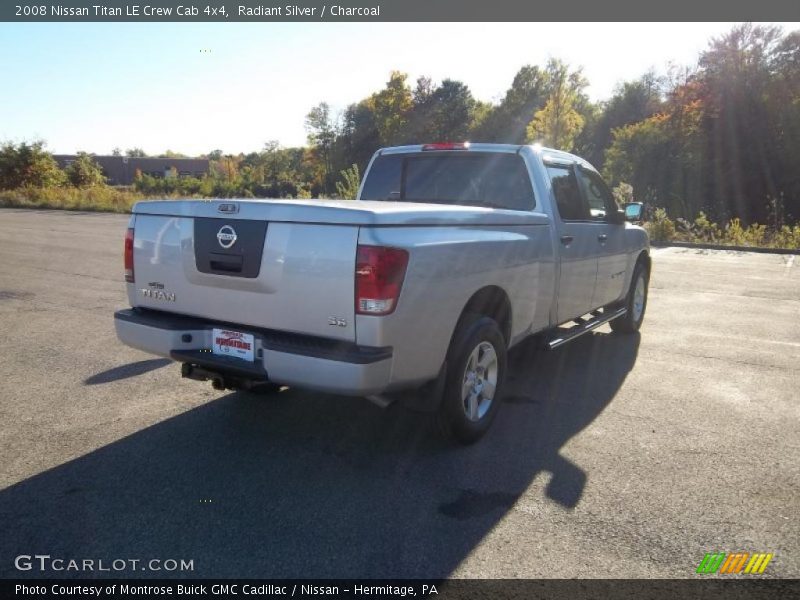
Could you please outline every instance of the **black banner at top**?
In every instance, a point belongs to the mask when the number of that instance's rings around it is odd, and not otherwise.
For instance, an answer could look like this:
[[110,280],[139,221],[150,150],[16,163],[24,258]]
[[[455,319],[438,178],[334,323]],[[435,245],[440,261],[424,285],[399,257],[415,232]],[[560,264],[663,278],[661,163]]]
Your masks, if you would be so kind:
[[311,22],[340,22],[375,21],[398,22],[623,21],[788,21],[800,18],[800,10],[793,0],[727,0],[723,2],[712,0],[672,0],[668,2],[647,2],[640,0],[573,0],[566,2],[519,0],[340,0],[333,2],[326,0],[153,0],[64,0],[52,2],[15,0],[0,3],[0,21],[15,22]]

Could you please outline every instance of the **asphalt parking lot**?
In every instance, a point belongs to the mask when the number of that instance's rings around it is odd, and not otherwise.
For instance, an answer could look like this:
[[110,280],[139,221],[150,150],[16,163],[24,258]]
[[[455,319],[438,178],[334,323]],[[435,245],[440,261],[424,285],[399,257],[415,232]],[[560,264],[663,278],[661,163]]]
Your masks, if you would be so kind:
[[[77,575],[16,571],[13,558],[21,554],[43,554],[70,559],[193,559],[193,577],[692,577],[705,552],[774,552],[765,576],[800,578],[800,260],[790,256],[671,248],[654,250],[649,310],[639,336],[613,336],[606,327],[557,351],[537,354],[524,347],[513,353],[506,401],[489,436],[470,448],[448,446],[435,436],[429,419],[394,406],[384,410],[365,401],[291,390],[272,397],[213,391],[210,385],[181,380],[178,366],[118,344],[111,313],[126,306],[122,280],[122,251],[126,216],[27,210],[0,210],[0,524],[0,577]],[[157,576],[165,573],[125,572],[116,575]]]

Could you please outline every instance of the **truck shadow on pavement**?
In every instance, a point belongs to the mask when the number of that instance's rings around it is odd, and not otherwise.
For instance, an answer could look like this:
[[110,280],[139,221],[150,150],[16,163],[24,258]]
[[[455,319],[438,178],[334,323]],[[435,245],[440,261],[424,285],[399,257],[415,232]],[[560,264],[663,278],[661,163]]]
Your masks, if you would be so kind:
[[[455,569],[512,508],[537,477],[549,478],[543,498],[533,491],[525,502],[555,503],[565,511],[579,504],[588,474],[558,453],[564,444],[591,423],[613,399],[636,360],[640,337],[593,333],[555,352],[534,352],[529,345],[511,352],[506,400],[488,437],[470,447],[451,446],[437,437],[430,417],[395,406],[382,410],[365,401],[292,390],[265,397],[233,392],[0,491],[0,517],[5,533],[0,538],[0,577],[172,576],[177,577],[445,577]],[[16,571],[13,558],[21,554],[41,554],[70,559],[192,559],[193,572],[125,571],[120,573]]]
[[172,360],[162,358],[139,361],[115,367],[88,377],[84,381],[84,385],[92,385],[103,384],[141,375],[148,372],[171,364]]

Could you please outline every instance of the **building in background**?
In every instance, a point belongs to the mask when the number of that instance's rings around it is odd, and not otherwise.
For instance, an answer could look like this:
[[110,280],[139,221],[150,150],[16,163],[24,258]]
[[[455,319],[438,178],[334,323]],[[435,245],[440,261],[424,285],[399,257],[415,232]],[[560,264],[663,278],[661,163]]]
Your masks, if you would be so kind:
[[[133,157],[106,155],[91,155],[92,159],[101,167],[109,185],[132,185],[138,173],[159,177],[201,177],[209,172],[209,160],[204,158],[173,158]],[[54,158],[62,169],[66,168],[78,157],[74,155],[54,155]]]

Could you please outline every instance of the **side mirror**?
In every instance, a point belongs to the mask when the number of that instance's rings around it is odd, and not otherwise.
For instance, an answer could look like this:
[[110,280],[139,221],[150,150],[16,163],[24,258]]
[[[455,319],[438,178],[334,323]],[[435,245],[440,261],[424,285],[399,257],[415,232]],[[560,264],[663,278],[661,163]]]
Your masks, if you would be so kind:
[[626,203],[624,209],[625,219],[630,222],[636,222],[641,221],[642,217],[643,209],[643,204],[640,202],[632,202],[630,203]]
[[612,224],[620,225],[624,223],[626,218],[625,213],[621,210],[616,210],[607,214],[606,221]]

